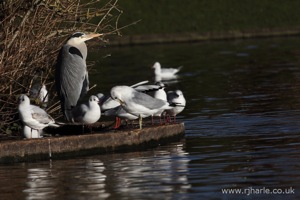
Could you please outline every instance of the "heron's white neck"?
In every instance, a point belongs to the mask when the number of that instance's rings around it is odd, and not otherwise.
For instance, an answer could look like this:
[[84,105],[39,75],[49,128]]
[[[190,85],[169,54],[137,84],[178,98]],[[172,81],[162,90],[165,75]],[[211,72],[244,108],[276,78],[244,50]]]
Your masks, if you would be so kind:
[[67,44],[77,48],[81,53],[83,57],[84,60],[86,60],[87,56],[87,47],[85,43],[82,39],[78,38],[72,38],[68,40],[67,43]]

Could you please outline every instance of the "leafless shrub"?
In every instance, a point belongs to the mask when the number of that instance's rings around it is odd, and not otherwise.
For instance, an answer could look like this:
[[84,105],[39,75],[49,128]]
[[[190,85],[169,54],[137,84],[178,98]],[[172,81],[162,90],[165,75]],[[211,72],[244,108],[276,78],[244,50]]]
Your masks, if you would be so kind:
[[46,84],[48,88],[52,88],[54,84],[53,77],[56,59],[59,50],[68,36],[76,31],[106,33],[117,33],[118,20],[122,12],[117,7],[117,0],[92,0],[88,1],[72,0],[5,0],[0,2],[0,65],[0,72],[1,76],[0,83],[0,133],[10,133],[18,120],[17,109],[17,96],[22,93],[28,93],[34,81],[38,80],[41,83]]

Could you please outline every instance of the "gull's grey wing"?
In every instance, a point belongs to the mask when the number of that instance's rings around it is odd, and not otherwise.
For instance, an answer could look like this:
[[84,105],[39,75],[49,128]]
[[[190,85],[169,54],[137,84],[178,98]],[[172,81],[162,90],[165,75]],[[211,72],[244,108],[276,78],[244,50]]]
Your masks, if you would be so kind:
[[141,85],[134,88],[134,89],[140,92],[144,92],[146,93],[154,91],[156,91],[163,88],[164,87],[162,87],[158,85]]
[[164,73],[173,73],[174,74],[180,71],[183,66],[181,66],[177,68],[161,68],[161,72]]
[[59,54],[58,58],[58,62],[56,68],[56,77],[57,90],[60,96],[62,108],[63,111],[69,122],[71,118],[71,109],[76,106],[79,99],[83,91],[82,91],[84,84],[87,88],[88,82],[86,79],[87,75],[86,64],[79,50],[67,44],[65,44],[62,48]]
[[101,111],[104,112],[104,111],[112,109],[117,107],[120,106],[120,103],[114,100],[110,97],[108,97],[103,103],[101,106]]
[[130,86],[130,87],[134,88],[138,86],[143,85],[149,82],[150,81],[146,80],[141,82],[140,82]]
[[142,105],[147,108],[150,109],[157,109],[162,107],[167,104],[166,103],[166,102],[162,100],[154,98],[146,94],[138,92],[134,92],[134,94],[132,100],[134,102],[138,104]]
[[47,124],[54,120],[51,116],[47,114],[44,110],[36,106],[31,106],[32,116],[32,118],[38,121],[43,124]]

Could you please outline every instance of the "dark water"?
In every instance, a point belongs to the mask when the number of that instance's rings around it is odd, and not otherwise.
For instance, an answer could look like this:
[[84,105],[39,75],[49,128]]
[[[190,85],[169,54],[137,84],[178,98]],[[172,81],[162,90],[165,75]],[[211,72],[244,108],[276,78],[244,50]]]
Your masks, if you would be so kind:
[[[90,70],[92,84],[97,83],[97,88],[91,91],[93,93],[102,92],[107,94],[112,86],[119,84],[131,85],[137,82],[153,78],[151,67],[156,60],[164,66],[184,66],[177,82],[169,83],[167,90],[181,89],[187,100],[187,107],[178,118],[186,124],[186,136],[179,142],[141,152],[100,155],[64,160],[56,160],[33,163],[23,163],[0,166],[0,199],[268,199],[300,199],[300,46],[300,40],[296,38],[279,38],[256,40],[206,42],[208,43],[143,46],[120,48],[99,48],[89,55],[96,65]],[[223,189],[239,189],[245,194],[225,194]],[[280,194],[266,194],[271,192]]]

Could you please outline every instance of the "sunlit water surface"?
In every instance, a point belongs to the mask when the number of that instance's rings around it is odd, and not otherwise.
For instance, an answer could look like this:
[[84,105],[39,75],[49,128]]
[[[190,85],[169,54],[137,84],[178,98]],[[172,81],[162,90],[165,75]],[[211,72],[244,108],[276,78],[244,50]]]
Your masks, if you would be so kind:
[[[22,163],[0,166],[0,199],[221,199],[267,199],[300,199],[300,42],[298,38],[279,38],[273,39],[234,41],[223,41],[192,44],[160,45],[94,49],[89,55],[89,59],[94,61],[94,67],[90,68],[90,82],[98,86],[91,93],[101,92],[108,94],[111,87],[118,84],[129,85],[145,80],[153,80],[153,73],[151,67],[156,60],[164,66],[183,66],[179,79],[168,83],[167,90],[181,89],[187,100],[187,106],[177,119],[184,122],[186,129],[185,136],[181,141],[141,152],[119,153],[31,163]],[[243,194],[224,194],[224,189],[242,189]],[[290,194],[266,194],[266,189],[276,192],[285,192]],[[258,193],[256,189],[261,189]]]

